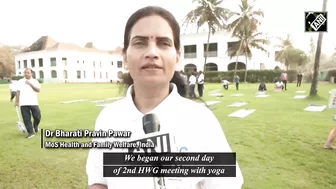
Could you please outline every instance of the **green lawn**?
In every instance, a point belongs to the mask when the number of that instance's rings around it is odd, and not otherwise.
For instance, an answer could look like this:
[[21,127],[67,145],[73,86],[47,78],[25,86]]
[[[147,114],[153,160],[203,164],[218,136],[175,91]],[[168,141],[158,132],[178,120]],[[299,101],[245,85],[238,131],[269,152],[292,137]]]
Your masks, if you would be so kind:
[[[310,103],[327,104],[329,97],[328,91],[336,86],[319,84],[319,93],[322,99],[292,99],[297,89],[292,83],[288,87],[288,91],[281,93],[274,93],[270,91],[270,98],[254,98],[257,84],[250,85],[242,84],[239,93],[245,93],[244,97],[233,97],[229,95],[237,92],[232,87],[227,91],[223,91],[220,84],[206,85],[205,94],[205,100],[221,100],[221,103],[214,105],[214,112],[221,123],[232,149],[237,152],[237,158],[243,173],[245,182],[243,189],[282,189],[295,188],[328,189],[335,188],[336,156],[335,152],[323,149],[323,145],[330,130],[336,124],[331,120],[335,110],[327,110],[323,112],[315,113],[302,111]],[[87,150],[53,150],[40,148],[40,137],[26,139],[19,131],[16,125],[17,118],[15,113],[14,104],[9,102],[9,96],[8,85],[0,85],[0,144],[1,148],[0,155],[0,189],[61,189],[86,188],[87,180],[85,170],[85,166],[87,155]],[[43,88],[39,97],[42,116],[41,128],[74,130],[81,128],[93,129],[95,120],[102,108],[90,102],[82,102],[70,104],[59,104],[60,101],[81,99],[96,100],[118,96],[119,89],[116,85],[106,84],[42,84]],[[239,108],[228,108],[227,105],[239,101],[247,101],[251,104],[244,107],[258,109],[255,113],[243,119],[226,117]],[[209,90],[220,89],[224,94],[223,98],[208,96]],[[305,84],[299,89],[309,91],[310,85]]]

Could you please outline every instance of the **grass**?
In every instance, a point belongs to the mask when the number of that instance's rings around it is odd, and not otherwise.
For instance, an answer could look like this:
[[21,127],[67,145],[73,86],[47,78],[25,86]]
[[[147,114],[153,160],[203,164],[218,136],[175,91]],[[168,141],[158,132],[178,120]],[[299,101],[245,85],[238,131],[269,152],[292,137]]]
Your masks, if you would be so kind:
[[[245,182],[243,189],[278,189],[291,188],[300,189],[307,188],[332,189],[336,184],[334,177],[336,160],[336,152],[323,149],[323,145],[330,130],[335,124],[332,120],[335,110],[328,109],[323,112],[316,113],[302,111],[308,104],[315,103],[328,105],[329,92],[335,85],[319,84],[319,98],[299,99],[292,99],[297,89],[292,83],[288,87],[288,91],[281,93],[274,93],[270,91],[270,98],[255,98],[254,94],[258,84],[242,84],[239,93],[245,93],[243,97],[231,97],[230,94],[237,93],[231,85],[229,91],[224,91],[219,84],[207,84],[205,91],[205,100],[218,100],[217,97],[208,96],[210,90],[221,89],[224,94],[223,98],[218,99],[222,101],[214,106],[214,112],[221,123],[232,149],[237,152],[237,159],[243,173]],[[0,155],[0,189],[54,189],[66,189],[87,188],[87,180],[85,169],[87,150],[53,150],[40,148],[40,138],[26,139],[19,131],[16,125],[17,118],[15,113],[14,104],[9,102],[9,96],[8,85],[0,85],[0,135],[1,139],[0,144],[1,148]],[[63,101],[81,99],[96,100],[118,96],[118,89],[116,85],[106,84],[42,84],[42,91],[39,97],[42,116],[41,128],[74,130],[79,128],[94,129],[95,120],[102,108],[88,102],[82,102],[64,105],[58,102]],[[255,113],[243,119],[226,117],[238,108],[228,108],[227,105],[238,101],[248,101],[249,105],[243,107],[258,109]],[[304,84],[300,89],[309,92],[310,85]]]

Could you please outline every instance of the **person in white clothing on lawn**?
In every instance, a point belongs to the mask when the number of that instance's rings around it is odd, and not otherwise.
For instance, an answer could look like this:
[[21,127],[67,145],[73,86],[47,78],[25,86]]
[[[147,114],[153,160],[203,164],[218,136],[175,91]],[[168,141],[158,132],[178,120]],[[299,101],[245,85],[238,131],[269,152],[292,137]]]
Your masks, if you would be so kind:
[[199,73],[197,79],[197,87],[199,95],[199,97],[203,97],[204,83],[204,75],[202,71],[199,71]]
[[196,82],[197,80],[195,74],[195,72],[192,72],[189,78],[189,97],[192,98],[196,98],[195,89]]
[[[23,121],[27,130],[28,134],[25,138],[31,138],[35,136],[35,133],[37,133],[39,129],[39,125],[41,120],[41,112],[39,107],[38,98],[38,94],[40,91],[41,87],[39,81],[33,78],[32,77],[32,69],[28,68],[24,70],[25,78],[19,80],[18,83],[17,89],[15,106],[20,106]],[[31,118],[32,116],[34,120],[32,125]]]
[[285,90],[284,89],[284,85],[282,81],[280,80],[278,80],[275,84],[275,89],[279,91]]
[[16,80],[12,81],[13,80],[8,80],[10,92],[10,102],[12,102],[16,95],[17,89],[17,82]]
[[[131,138],[94,138],[93,140],[98,142],[111,141],[131,141],[146,135],[143,129],[142,118],[146,115],[152,113],[158,116],[161,128],[159,132],[166,132],[175,139],[171,152],[187,151],[196,153],[225,152],[233,152],[223,132],[220,124],[210,109],[203,105],[181,96],[181,90],[185,89],[185,83],[183,77],[176,71],[176,67],[180,60],[180,27],[172,14],[163,8],[150,6],[138,10],[130,17],[125,26],[123,56],[125,63],[130,71],[124,75],[124,85],[127,90],[126,97],[105,107],[96,119],[95,130],[132,131]],[[154,189],[156,184],[151,177],[106,177],[103,167],[103,152],[126,152],[130,149],[113,148],[109,150],[92,148],[89,152],[86,167],[89,189],[129,189],[133,188],[142,189]],[[243,177],[238,164],[235,168],[236,177],[226,177],[164,178],[167,189],[240,189],[243,184]]]
[[225,90],[229,90],[228,89],[230,82],[227,80],[222,80],[222,82],[221,82]]

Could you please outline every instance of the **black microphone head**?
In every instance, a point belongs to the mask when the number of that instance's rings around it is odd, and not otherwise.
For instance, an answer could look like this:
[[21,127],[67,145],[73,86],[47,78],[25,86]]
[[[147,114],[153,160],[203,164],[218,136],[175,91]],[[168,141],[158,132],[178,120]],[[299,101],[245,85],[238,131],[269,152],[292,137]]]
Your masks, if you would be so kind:
[[146,114],[143,118],[143,129],[145,133],[146,134],[160,131],[160,123],[157,115],[153,114]]

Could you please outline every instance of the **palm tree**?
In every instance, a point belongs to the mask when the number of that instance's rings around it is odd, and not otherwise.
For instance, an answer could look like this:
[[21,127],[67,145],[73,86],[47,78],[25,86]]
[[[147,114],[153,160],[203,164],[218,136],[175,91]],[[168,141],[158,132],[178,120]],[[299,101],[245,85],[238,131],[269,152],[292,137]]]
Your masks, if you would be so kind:
[[[319,69],[320,61],[321,49],[323,37],[323,32],[319,32],[317,44],[316,53],[315,57],[314,70],[312,82],[309,96],[313,96],[317,95],[317,80]],[[327,7],[327,0],[324,0],[323,2],[323,6],[322,11],[325,12]]]
[[286,55],[290,53],[288,52],[293,49],[293,42],[290,34],[287,34],[286,38],[277,37],[277,39],[281,42],[277,45],[274,46],[280,49],[281,49],[278,54],[276,54],[275,58],[276,60],[280,60],[280,62],[285,64],[286,69],[288,70],[289,66],[289,61]]
[[313,37],[311,37],[309,45],[310,49],[309,53],[311,57],[315,57],[314,56],[316,49],[315,43]]
[[[241,0],[241,5],[239,5],[240,9],[240,12],[231,12],[230,17],[230,18],[234,20],[227,26],[231,31],[232,29],[232,37],[237,37],[240,35],[241,31],[245,31],[244,27],[247,26],[249,27],[251,32],[255,32],[257,31],[257,27],[261,24],[261,18],[264,17],[264,13],[260,9],[256,10],[253,5],[255,1],[254,1],[250,4],[249,5],[248,0]],[[238,56],[235,67],[235,72],[234,77],[235,77],[237,69],[238,61]],[[241,47],[239,47],[237,53],[238,51],[238,55],[241,51]],[[239,45],[242,46],[242,40]],[[245,70],[246,68],[247,70],[247,64],[246,66]]]
[[293,40],[291,39],[291,35],[289,34],[287,34],[286,38],[277,37],[277,38],[280,42],[280,44],[279,45],[275,45],[275,47],[281,48],[283,50],[288,47],[293,47]]
[[279,45],[275,45],[275,47],[277,47],[281,49],[276,55],[276,60],[280,60],[281,63],[284,63],[286,70],[289,70],[290,67],[296,66],[296,68],[303,67],[301,66],[307,65],[305,64],[309,62],[309,57],[305,52],[300,49],[298,49],[293,46],[293,42],[290,35],[288,33],[286,38],[277,37],[280,41]]
[[287,69],[292,68],[297,69],[299,65],[300,66],[304,66],[304,65],[309,62],[309,57],[303,50],[292,47],[289,47],[282,51],[280,57],[279,55],[280,60],[281,60],[284,62]]
[[334,49],[334,53],[332,55],[332,60],[336,60],[336,46]]
[[257,31],[257,27],[261,24],[261,18],[264,17],[264,12],[260,10],[261,9],[256,10],[253,5],[254,1],[250,4],[249,5],[248,0],[241,0],[241,5],[239,5],[240,9],[240,12],[231,12],[230,15],[230,19],[235,19],[227,26],[233,31],[232,34],[234,36],[242,30],[245,25],[250,25],[253,32]]
[[[252,50],[253,48],[258,49],[262,51],[267,52],[267,51],[263,46],[264,44],[268,45],[269,41],[265,39],[262,38],[263,34],[262,32],[254,32],[252,31],[252,27],[248,27],[248,25],[245,25],[242,31],[238,31],[241,32],[236,34],[236,35],[239,39],[240,43],[233,47],[231,55],[230,53],[229,55],[231,59],[233,56],[237,56],[236,65],[238,61],[238,57],[240,53],[244,53],[245,57],[245,63],[247,66],[247,60],[252,58]],[[247,76],[247,69],[245,69],[245,73],[244,82],[246,82]]]
[[309,55],[309,63],[305,65],[304,70],[305,72],[309,72],[310,73],[312,69],[313,65],[313,64],[312,60],[314,59],[316,48],[316,44],[313,38],[312,36],[309,42],[309,48],[310,46]]
[[224,1],[222,0],[193,0],[193,3],[198,3],[198,6],[193,10],[188,13],[185,18],[183,25],[186,24],[187,27],[190,24],[196,24],[197,28],[197,30],[201,27],[205,25],[208,27],[208,36],[206,49],[205,53],[203,70],[205,71],[205,68],[207,60],[208,52],[209,48],[210,34],[214,34],[217,30],[225,29],[226,23],[226,21],[230,12],[228,9],[219,6]]

